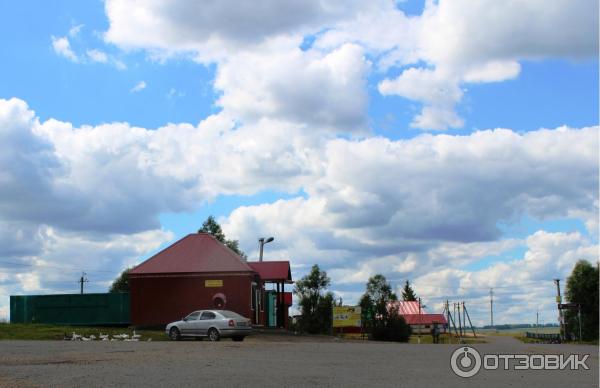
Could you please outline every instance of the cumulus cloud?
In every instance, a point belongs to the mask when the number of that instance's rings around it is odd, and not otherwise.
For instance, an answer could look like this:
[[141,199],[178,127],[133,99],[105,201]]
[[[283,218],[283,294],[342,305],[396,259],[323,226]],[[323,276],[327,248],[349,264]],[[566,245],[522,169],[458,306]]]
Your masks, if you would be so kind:
[[[454,111],[461,98],[456,92],[462,83],[483,82],[496,82],[513,79],[521,73],[519,61],[549,58],[567,58],[571,59],[594,58],[598,56],[598,2],[580,0],[575,2],[564,0],[551,2],[522,0],[509,2],[485,1],[441,1],[437,2],[427,1],[422,15],[408,17],[391,2],[372,3],[361,12],[338,22],[316,38],[315,46],[327,50],[350,41],[365,47],[366,51],[375,57],[377,67],[385,72],[393,66],[405,70],[397,77],[388,77],[378,86],[384,95],[395,94],[412,100],[411,93],[399,86],[412,81],[415,88],[426,90],[431,87],[432,75],[436,75],[438,99],[415,98],[425,106],[413,122],[413,126],[424,129],[446,129],[450,127],[461,127],[463,122]],[[416,78],[416,70],[421,76]]]
[[[243,248],[251,253],[257,235],[275,234],[278,242],[269,247],[269,258],[294,258],[294,277],[316,262],[328,269],[338,284],[359,284],[375,272],[383,272],[399,278],[410,278],[444,264],[449,256],[453,265],[468,265],[472,259],[509,250],[521,242],[502,240],[498,224],[511,224],[525,215],[542,221],[576,216],[597,230],[598,206],[598,127],[543,129],[522,134],[506,129],[480,131],[466,136],[422,135],[412,139],[395,141],[383,138],[342,139],[326,132],[306,131],[304,125],[286,120],[263,120],[241,125],[224,111],[197,124],[172,124],[154,129],[135,127],[123,122],[79,127],[52,119],[41,122],[23,100],[0,100],[0,140],[6,151],[0,157],[2,167],[0,199],[0,230],[11,232],[2,234],[2,251],[28,265],[75,259],[79,251],[102,253],[114,248],[115,268],[136,258],[170,237],[160,230],[158,217],[161,213],[189,211],[223,194],[254,194],[269,189],[304,194],[293,198],[255,206],[240,207],[221,220],[227,235],[238,237]],[[43,279],[23,276],[18,284],[33,291],[46,289]],[[532,272],[538,256],[530,255]],[[581,235],[574,243],[586,246]],[[526,242],[532,247],[540,246],[533,240]],[[564,262],[568,268],[574,255]]]
[[85,25],[83,24],[78,24],[80,25],[75,25],[70,28],[68,34],[71,38],[73,38],[77,37],[82,29]]
[[235,122],[221,115],[209,117],[197,126],[187,124],[171,125],[151,130],[130,126],[126,122],[74,128],[71,124],[51,119],[41,124],[22,99],[0,100],[0,140],[7,150],[0,157],[3,172],[0,177],[3,189],[0,193],[0,211],[9,220],[27,220],[59,226],[63,228],[104,232],[130,233],[159,227],[158,214],[162,212],[191,210],[195,206],[220,194],[251,194],[267,188],[297,191],[318,166],[317,160],[319,140],[304,134],[301,126],[265,121],[235,129]]
[[[503,240],[497,225],[517,223],[524,216],[545,220],[567,218],[577,211],[581,220],[597,220],[598,150],[598,127],[578,129],[562,128],[520,134],[504,129],[477,132],[467,136],[423,135],[410,140],[396,141],[380,138],[357,140],[334,139],[326,143],[322,175],[304,185],[305,196],[258,206],[239,207],[223,220],[226,233],[239,237],[243,247],[253,249],[257,235],[277,235],[278,243],[269,247],[268,257],[275,259],[293,256],[295,263],[306,266],[316,262],[330,270],[337,284],[358,284],[379,271],[395,278],[408,279],[440,267],[468,265],[484,257],[500,255],[524,242],[517,240]],[[305,267],[298,267],[297,273],[305,272]]]
[[[461,100],[454,91],[463,82],[496,82],[516,78],[520,72],[519,60],[549,58],[575,58],[596,57],[598,53],[598,3],[586,0],[546,2],[524,0],[513,2],[479,1],[475,4],[469,1],[452,1],[428,2],[418,23],[414,23],[416,42],[410,48],[408,56],[398,56],[402,59],[420,60],[435,68],[435,73],[441,73],[443,80],[453,86],[447,87],[439,94],[446,95],[434,100],[416,99],[424,103],[424,108],[413,122],[413,126],[425,129],[445,129],[449,127],[462,127],[463,121],[454,114],[454,106]],[[399,78],[381,83],[379,88],[385,90],[386,82],[403,83],[404,72]],[[423,78],[415,82],[423,88],[429,87],[430,78]],[[400,87],[386,91],[402,96],[408,97]],[[440,99],[453,101],[442,109],[439,103]],[[401,52],[408,49],[401,46]]]
[[135,86],[130,89],[130,92],[134,93],[139,92],[145,89],[147,86],[146,82],[142,80],[143,81],[138,82]]
[[51,38],[52,42],[52,46],[55,53],[68,59],[73,62],[80,62],[78,57],[71,48],[70,43],[67,37],[56,37],[52,36]]
[[130,3],[108,0],[105,5],[106,12],[110,26],[104,37],[107,41],[128,49],[147,49],[159,51],[166,55],[176,52],[194,52],[204,58],[216,58],[237,49],[261,44],[275,36],[293,34],[306,29],[318,28],[323,24],[349,14],[356,7],[355,2],[341,4],[334,1],[300,1],[296,0],[283,2],[271,0],[263,0],[245,4],[235,1],[223,1],[212,4],[203,4],[188,0],[180,0],[168,2],[144,1]]
[[106,53],[97,49],[86,50],[86,54],[88,57],[92,62],[107,63],[108,61],[108,57]]
[[[391,1],[353,2],[340,5],[330,1],[288,2],[282,4],[268,0],[253,3],[249,9],[224,2],[210,6],[185,0],[173,2],[142,1],[134,4],[112,1],[105,3],[110,25],[104,39],[125,49],[146,49],[151,56],[164,59],[176,55],[186,55],[204,63],[217,63],[220,76],[215,85],[223,94],[220,103],[232,103],[231,108],[243,115],[276,113],[277,117],[308,113],[324,115],[328,104],[318,105],[323,101],[314,96],[314,82],[322,81],[326,91],[323,96],[349,96],[363,88],[364,66],[355,55],[342,56],[340,52],[346,45],[359,46],[375,61],[375,68],[387,74],[378,87],[382,94],[401,96],[419,102],[424,106],[411,123],[414,128],[442,130],[465,125],[455,110],[463,95],[461,87],[464,83],[498,82],[516,78],[522,70],[519,61],[547,58],[595,58],[598,54],[598,3],[588,0],[566,1],[521,0],[512,2],[480,1],[474,4],[468,0],[427,2],[421,15],[408,17]],[[336,64],[345,75],[346,88],[338,89],[339,77],[319,69],[319,63],[333,54],[339,58]],[[306,36],[312,40],[311,48],[321,53],[321,60],[302,53],[298,50]],[[394,67],[402,70],[397,77],[391,77],[387,71]],[[353,108],[361,99],[340,102]],[[346,73],[351,66],[356,66],[358,75]],[[365,118],[354,118],[355,127]],[[322,107],[324,112],[314,112],[315,106]],[[280,99],[291,103],[277,106]],[[230,87],[233,81],[240,83],[237,87]],[[290,105],[299,107],[290,113]],[[421,91],[432,91],[424,96]]]
[[463,120],[454,112],[454,106],[461,100],[463,93],[456,79],[444,73],[438,69],[434,70],[419,68],[408,68],[402,72],[400,76],[393,80],[386,79],[379,84],[378,88],[381,95],[398,95],[413,100],[420,101],[426,105],[420,114],[416,116],[411,124],[411,127],[444,130],[450,127],[459,127],[463,126]]
[[326,55],[312,51],[307,52],[291,46],[287,51],[269,49],[235,55],[219,67],[214,85],[216,89],[222,92],[217,102],[226,112],[246,123],[255,122],[265,117],[303,124],[312,129],[331,128],[337,131],[357,131],[366,129],[367,97],[365,79],[369,66],[360,47],[348,44]]
[[[8,295],[50,293],[72,293],[78,290],[77,281],[82,272],[86,273],[87,282],[86,290],[94,292],[106,292],[111,282],[123,269],[140,262],[140,259],[148,255],[162,244],[173,239],[173,234],[159,229],[125,235],[110,233],[99,235],[76,232],[62,231],[46,225],[37,225],[35,234],[24,236],[24,239],[37,242],[34,248],[25,253],[20,252],[16,257],[4,257],[0,264],[0,290],[2,295]],[[5,301],[3,298],[0,302],[0,309],[4,308]]]
[[495,323],[513,323],[516,317],[523,317],[525,313],[532,317],[539,308],[541,313],[540,321],[555,321],[555,288],[552,280],[557,277],[564,282],[577,261],[583,259],[593,263],[599,260],[598,252],[599,246],[577,232],[565,233],[554,233],[543,231],[537,231],[525,240],[526,251],[524,255],[508,262],[499,262],[484,269],[472,271],[455,268],[434,269],[416,278],[413,284],[416,290],[426,296],[426,300],[440,308],[444,300],[465,301],[472,315],[478,318],[476,324],[489,324],[488,316],[489,306],[489,291],[493,288],[495,295],[494,301],[496,308]]

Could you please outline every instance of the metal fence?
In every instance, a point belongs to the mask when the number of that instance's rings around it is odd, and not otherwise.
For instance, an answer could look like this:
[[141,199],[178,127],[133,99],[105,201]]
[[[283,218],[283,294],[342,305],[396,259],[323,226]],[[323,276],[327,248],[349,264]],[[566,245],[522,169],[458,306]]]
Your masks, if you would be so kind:
[[38,323],[72,325],[128,325],[130,321],[130,302],[129,293],[93,293],[91,294],[68,294],[46,295],[28,295],[10,296],[10,323]]
[[536,339],[545,341],[554,342],[560,342],[560,334],[550,333],[538,333],[526,332],[526,338]]

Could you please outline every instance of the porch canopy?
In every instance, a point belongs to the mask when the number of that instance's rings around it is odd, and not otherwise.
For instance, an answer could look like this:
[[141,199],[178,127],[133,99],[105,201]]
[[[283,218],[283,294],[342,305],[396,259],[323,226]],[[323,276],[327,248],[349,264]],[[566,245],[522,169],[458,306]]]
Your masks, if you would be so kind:
[[259,276],[263,283],[270,283],[276,285],[277,299],[276,297],[277,307],[277,327],[285,327],[284,306],[288,305],[286,301],[286,294],[284,284],[293,284],[291,273],[290,265],[289,261],[261,261],[257,262],[246,262]]

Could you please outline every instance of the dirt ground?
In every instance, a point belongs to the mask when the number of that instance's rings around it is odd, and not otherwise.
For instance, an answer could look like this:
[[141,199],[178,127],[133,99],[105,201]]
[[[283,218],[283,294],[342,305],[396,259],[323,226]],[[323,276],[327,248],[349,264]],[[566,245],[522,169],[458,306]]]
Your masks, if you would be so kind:
[[459,345],[403,344],[348,340],[337,340],[330,337],[304,337],[255,335],[240,343],[224,340],[217,343],[191,340],[175,342],[105,342],[39,341],[0,341],[0,387],[120,387],[125,386],[164,387],[189,385],[200,386],[333,386],[408,386],[460,386],[487,387],[524,386],[528,388],[561,386],[598,387],[598,348],[593,346],[524,344],[510,337],[489,337],[490,343],[469,345],[483,353],[591,354],[587,362],[591,370],[568,371],[516,370],[482,371],[472,378],[466,379],[456,376],[450,369],[451,354]]

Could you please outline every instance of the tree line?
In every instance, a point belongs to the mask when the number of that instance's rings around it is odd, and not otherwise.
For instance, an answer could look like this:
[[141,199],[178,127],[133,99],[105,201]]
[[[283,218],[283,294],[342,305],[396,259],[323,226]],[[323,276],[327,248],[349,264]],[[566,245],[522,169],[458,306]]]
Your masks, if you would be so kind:
[[[410,327],[392,303],[398,300],[390,284],[383,275],[377,274],[367,281],[365,292],[360,299],[363,326],[367,333],[375,340],[399,341],[407,342],[411,333]],[[337,305],[333,293],[327,290],[330,285],[331,281],[327,274],[315,264],[309,273],[297,282],[294,289],[294,294],[298,297],[301,314],[298,323],[298,329],[303,332],[315,334],[329,334],[332,326],[333,307]],[[402,298],[406,301],[417,301],[417,296],[407,280],[402,293]],[[338,305],[342,305],[341,297]]]

